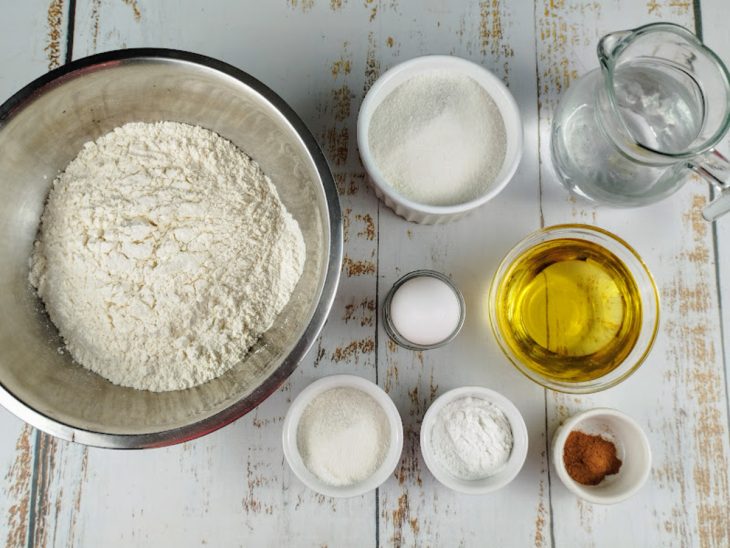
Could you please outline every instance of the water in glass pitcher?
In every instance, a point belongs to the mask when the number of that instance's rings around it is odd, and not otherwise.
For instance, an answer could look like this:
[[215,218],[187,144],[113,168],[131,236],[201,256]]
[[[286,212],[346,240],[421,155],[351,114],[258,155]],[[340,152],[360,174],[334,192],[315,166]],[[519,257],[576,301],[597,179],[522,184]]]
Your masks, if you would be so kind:
[[634,61],[628,66],[618,68],[614,74],[614,87],[620,114],[631,134],[638,143],[664,153],[680,153],[689,149],[692,143],[700,133],[703,119],[703,99],[697,83],[683,71],[672,66],[654,61]]
[[701,131],[704,117],[703,96],[695,80],[684,71],[668,63],[637,59],[615,69],[613,73],[613,86],[619,115],[629,134],[620,143],[606,134],[607,117],[613,117],[611,122],[620,126],[616,112],[608,108],[608,103],[597,100],[607,83],[599,69],[589,73],[568,90],[556,114],[552,144],[555,163],[565,182],[577,193],[593,200],[621,205],[640,205],[672,193],[683,182],[677,171],[686,169],[686,165],[680,162],[672,166],[649,166],[636,157],[644,146],[666,154],[680,153],[688,149]]

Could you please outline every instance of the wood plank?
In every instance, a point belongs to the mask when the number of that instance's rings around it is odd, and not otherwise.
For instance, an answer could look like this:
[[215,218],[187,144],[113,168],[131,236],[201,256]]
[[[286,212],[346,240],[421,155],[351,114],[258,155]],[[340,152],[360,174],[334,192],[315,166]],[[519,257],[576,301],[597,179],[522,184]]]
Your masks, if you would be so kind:
[[[447,53],[471,59],[503,78],[516,96],[526,125],[525,152],[521,166],[513,181],[496,199],[463,220],[447,225],[425,226],[406,223],[382,205],[380,209],[380,234],[391,243],[381,243],[379,254],[380,303],[390,286],[403,274],[421,268],[431,268],[451,276],[464,295],[467,305],[467,317],[463,331],[451,345],[422,353],[397,348],[380,329],[378,370],[380,382],[394,399],[404,419],[406,436],[403,457],[394,477],[380,489],[380,545],[550,546],[550,522],[545,453],[544,390],[522,378],[501,354],[489,330],[486,305],[487,288],[497,264],[515,241],[539,227],[538,144],[535,128],[536,110],[533,3],[497,1],[456,5],[430,4],[428,10],[413,4],[400,3],[397,13],[384,14],[374,38],[374,53],[383,71],[402,60],[428,53]],[[525,417],[531,439],[525,468],[511,485],[487,496],[468,496],[457,494],[436,482],[421,459],[418,438],[422,417],[435,396],[461,385],[483,385],[503,393],[515,403]]]
[[[0,101],[4,101],[29,81],[61,63],[65,57],[68,2],[35,0],[15,4],[12,10],[6,8],[0,20]],[[20,546],[27,542],[32,510],[31,494],[35,448],[37,438],[36,431],[0,407],[0,517],[0,541],[6,546]]]
[[[292,476],[282,457],[281,424],[292,397],[317,377],[333,373],[355,373],[375,380],[375,304],[377,244],[377,201],[367,189],[354,145],[356,109],[367,73],[367,29],[354,34],[352,27],[368,23],[370,8],[351,3],[334,9],[328,4],[219,2],[214,8],[195,2],[128,3],[95,1],[77,3],[75,57],[120,47],[153,46],[184,48],[220,58],[252,73],[278,92],[299,112],[322,144],[340,186],[346,230],[345,265],[340,290],[322,337],[287,384],[254,412],[213,435],[179,446],[160,450],[126,453],[81,448],[61,441],[47,448],[48,480],[39,489],[39,499],[46,501],[38,521],[37,531],[56,531],[57,542],[66,534],[81,545],[118,545],[128,543],[191,545],[287,545],[293,538],[305,545],[335,544],[349,538],[354,545],[373,545],[375,537],[375,493],[344,501],[317,496]],[[278,38],[271,37],[273,28],[278,29]]]
[[29,524],[31,487],[34,441],[34,432],[32,428],[26,425],[3,409],[0,414],[0,472],[2,472],[2,482],[0,486],[0,513],[3,517],[0,523],[0,538],[7,547],[22,545],[26,543]]
[[[726,392],[730,395],[730,342],[727,341],[730,331],[730,255],[728,251],[730,243],[730,216],[725,216],[715,223],[714,231],[717,268],[717,277],[719,282],[721,319],[723,330],[723,353],[725,364],[725,374]],[[702,20],[702,38],[706,45],[715,51],[726,66],[730,66],[730,35],[725,24],[730,9],[724,0],[703,0],[700,4]],[[730,158],[730,134],[722,141],[717,148],[726,158]],[[727,414],[730,416],[730,406]]]
[[[339,545],[388,545],[553,545],[607,546],[624,545],[728,545],[729,469],[727,376],[723,372],[719,303],[730,294],[724,274],[730,271],[730,254],[724,252],[730,221],[717,224],[717,241],[698,213],[708,194],[702,182],[691,182],[673,198],[634,212],[593,208],[569,199],[549,167],[549,132],[552,112],[562,91],[578,76],[596,65],[595,46],[598,36],[634,23],[668,19],[693,28],[692,3],[661,0],[643,3],[545,0],[536,3],[492,1],[457,6],[432,0],[423,3],[302,0],[263,4],[91,0],[78,2],[75,41],[76,57],[112,48],[148,45],[185,48],[222,58],[256,75],[282,95],[302,115],[324,147],[340,186],[347,236],[345,274],[331,317],[318,345],[285,386],[249,416],[201,440],[162,450],[124,453],[85,448],[36,434],[4,411],[0,411],[0,471],[5,473],[0,489],[0,536],[9,544],[85,545],[174,544]],[[487,327],[484,306],[487,285],[499,259],[519,238],[540,225],[541,212],[546,224],[570,221],[598,224],[626,238],[649,263],[663,297],[661,334],[645,366],[624,384],[601,394],[576,398],[543,391],[517,374],[500,354]],[[516,95],[526,121],[525,158],[516,178],[500,197],[471,217],[447,227],[423,227],[405,223],[376,202],[365,182],[355,145],[355,116],[364,91],[378,73],[402,60],[425,53],[451,53],[476,60],[504,77]],[[291,398],[316,377],[333,372],[352,372],[375,379],[392,395],[404,417],[407,439],[400,467],[379,493],[341,502],[315,495],[291,476],[280,449],[281,423]],[[417,443],[419,421],[432,398],[461,384],[483,384],[503,392],[521,408],[530,429],[531,448],[524,470],[511,486],[488,497],[460,497],[437,484],[422,464]],[[632,499],[613,509],[585,504],[571,496],[548,467],[545,449],[556,423],[574,412],[603,404],[633,415],[647,430],[654,453],[654,470],[646,487]],[[425,353],[408,352],[389,344],[382,330],[377,331],[377,306],[392,283],[403,273],[422,266],[450,273],[472,306],[464,331],[450,347]],[[65,38],[48,25],[49,2],[29,2],[15,7],[11,18],[0,18],[1,98],[64,57]],[[725,0],[701,0],[705,38],[728,62],[730,47],[723,24],[728,12]],[[68,2],[50,1],[51,15],[60,7],[64,29]],[[728,307],[721,313],[724,326],[730,326]]]
[[709,196],[706,187],[693,181],[665,202],[637,210],[617,210],[590,207],[567,197],[550,168],[549,139],[551,116],[561,92],[579,76],[597,65],[594,51],[598,38],[606,32],[653,21],[668,20],[693,28],[691,2],[654,1],[646,3],[620,2],[604,3],[575,1],[546,1],[538,3],[538,64],[543,208],[546,225],[569,221],[597,224],[625,237],[646,260],[656,279],[661,294],[663,318],[658,338],[649,359],[635,375],[620,386],[592,396],[573,397],[550,392],[548,400],[550,430],[563,419],[577,411],[598,406],[615,407],[633,416],[647,430],[654,455],[653,471],[647,485],[634,497],[614,509],[580,502],[553,478],[552,499],[555,543],[586,546],[653,545],[728,545],[727,509],[730,505],[727,477],[729,451],[728,442],[727,397],[724,381],[711,227],[701,220],[700,208]]

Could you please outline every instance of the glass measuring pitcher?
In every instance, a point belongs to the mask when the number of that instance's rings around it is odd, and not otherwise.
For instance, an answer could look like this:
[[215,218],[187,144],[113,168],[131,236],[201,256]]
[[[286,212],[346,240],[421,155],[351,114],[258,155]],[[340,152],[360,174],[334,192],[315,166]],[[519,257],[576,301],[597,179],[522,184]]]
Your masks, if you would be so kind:
[[702,212],[707,220],[713,220],[730,210],[730,162],[713,149],[730,128],[730,74],[720,59],[684,27],[667,23],[657,23],[605,35],[597,46],[600,66],[573,83],[561,99],[554,116],[551,137],[553,163],[563,183],[569,190],[594,202],[622,207],[640,206],[657,201],[676,191],[694,170],[720,190],[718,197]]

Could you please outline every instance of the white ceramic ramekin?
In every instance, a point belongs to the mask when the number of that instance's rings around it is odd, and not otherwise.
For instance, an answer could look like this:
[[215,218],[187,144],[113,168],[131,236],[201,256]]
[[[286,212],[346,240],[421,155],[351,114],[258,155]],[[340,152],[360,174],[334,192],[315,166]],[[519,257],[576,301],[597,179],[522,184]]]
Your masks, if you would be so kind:
[[[400,459],[403,445],[403,429],[400,415],[393,401],[380,387],[368,380],[354,375],[331,375],[313,382],[302,391],[291,404],[284,421],[282,438],[285,458],[295,475],[309,488],[324,495],[335,497],[351,497],[361,495],[378,487],[393,473]],[[311,401],[322,393],[335,388],[352,388],[362,391],[374,399],[381,407],[388,418],[390,429],[389,446],[382,464],[372,475],[362,482],[348,486],[332,486],[322,481],[307,468],[299,452],[297,441],[297,432],[301,416]]]
[[[515,478],[521,469],[526,459],[528,447],[528,433],[523,417],[514,404],[504,396],[492,390],[483,387],[473,386],[455,388],[443,394],[432,403],[425,415],[421,425],[420,438],[421,451],[426,465],[435,478],[444,485],[456,491],[468,494],[483,494],[498,490],[506,485]],[[513,438],[513,445],[511,453],[505,466],[492,476],[476,480],[466,480],[455,477],[438,462],[433,453],[431,442],[431,434],[438,412],[451,402],[466,397],[471,397],[485,400],[494,404],[502,411],[508,420],[511,427]]]
[[[628,498],[641,488],[650,474],[652,457],[649,442],[643,430],[632,418],[614,409],[606,408],[596,408],[575,415],[566,420],[554,433],[552,443],[552,461],[559,477],[566,487],[577,496],[591,503],[604,504],[612,504],[620,502]],[[617,456],[622,462],[619,472],[606,478],[596,486],[583,485],[570,478],[564,463],[564,448],[568,435],[574,430],[593,435],[601,435],[616,444]]]
[[[468,60],[450,56],[435,55],[415,58],[395,66],[383,74],[368,91],[360,108],[357,127],[357,138],[360,155],[376,194],[385,204],[406,220],[424,224],[437,224],[457,220],[496,196],[512,178],[521,159],[523,147],[523,129],[517,102],[503,82],[488,70]],[[398,193],[383,176],[376,164],[369,148],[368,137],[370,121],[377,107],[399,85],[414,76],[430,70],[449,71],[471,77],[488,92],[498,107],[504,121],[507,139],[506,153],[502,167],[495,179],[484,194],[478,198],[458,205],[436,206],[417,203]]]

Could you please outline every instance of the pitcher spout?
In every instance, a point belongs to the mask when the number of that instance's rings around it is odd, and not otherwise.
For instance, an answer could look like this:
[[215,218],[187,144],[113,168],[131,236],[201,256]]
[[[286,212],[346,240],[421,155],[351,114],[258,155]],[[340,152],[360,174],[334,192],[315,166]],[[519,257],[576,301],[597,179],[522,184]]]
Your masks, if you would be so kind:
[[628,41],[627,39],[633,35],[635,31],[618,31],[606,35],[601,38],[597,47],[597,52],[600,64],[603,69],[608,69],[612,67],[615,59]]

